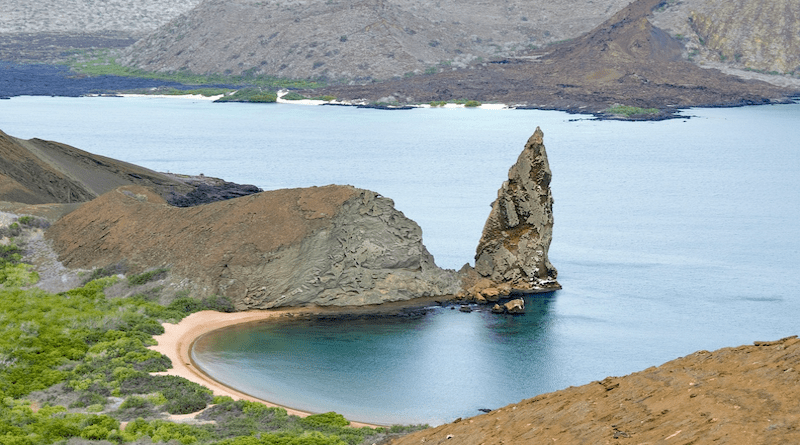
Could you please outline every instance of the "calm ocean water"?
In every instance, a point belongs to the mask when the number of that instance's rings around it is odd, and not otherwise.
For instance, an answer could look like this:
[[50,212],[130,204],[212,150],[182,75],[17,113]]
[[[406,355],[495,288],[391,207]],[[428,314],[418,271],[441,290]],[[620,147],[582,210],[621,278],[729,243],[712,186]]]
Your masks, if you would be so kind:
[[93,152],[163,171],[216,176],[269,189],[341,183],[371,189],[394,199],[398,208],[421,225],[425,243],[441,267],[455,268],[470,262],[491,202],[528,137],[541,125],[553,173],[555,231],[550,256],[564,290],[527,299],[528,314],[516,317],[442,310],[414,319],[349,323],[315,322],[235,327],[204,338],[196,347],[195,359],[217,379],[255,395],[293,407],[319,412],[334,410],[356,420],[384,423],[441,423],[554,390],[640,370],[695,351],[773,339],[800,333],[800,164],[800,105],[687,110],[693,118],[644,123],[592,121],[558,112],[445,109],[390,112],[337,107],[267,106],[168,99],[68,98],[17,97],[0,103],[0,129],[16,137],[53,139]]

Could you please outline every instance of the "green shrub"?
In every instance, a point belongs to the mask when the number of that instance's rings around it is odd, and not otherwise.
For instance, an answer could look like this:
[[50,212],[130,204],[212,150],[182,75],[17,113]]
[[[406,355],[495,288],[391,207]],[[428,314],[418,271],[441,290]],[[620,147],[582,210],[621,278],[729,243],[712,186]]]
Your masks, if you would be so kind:
[[124,274],[127,272],[127,267],[123,261],[119,263],[115,264],[93,269],[91,273],[86,277],[82,280],[82,284],[86,284],[91,281],[101,278],[109,277]]
[[651,115],[658,114],[659,110],[655,108],[642,108],[630,106],[620,105],[614,105],[603,112],[613,115],[622,115],[627,117],[631,117],[639,115]]
[[127,279],[129,286],[133,286],[142,285],[147,283],[151,281],[156,281],[165,278],[168,272],[168,268],[160,268],[149,271],[147,271],[141,274],[129,276]]
[[49,221],[42,218],[38,218],[33,216],[22,216],[16,221],[22,226],[32,228],[48,228],[50,225]]
[[287,100],[302,100],[307,99],[306,97],[296,92],[293,91],[288,93],[281,97],[282,99]]
[[341,427],[349,425],[351,423],[341,415],[334,412],[328,412],[328,413],[312,415],[301,419],[301,423],[306,426],[311,428],[328,427]]
[[259,88],[243,88],[230,95],[226,95],[215,102],[242,102],[265,103],[273,103],[277,101],[277,94],[270,91],[265,91]]
[[474,100],[469,100],[464,103],[465,108],[466,107],[478,107],[482,105],[481,102]]

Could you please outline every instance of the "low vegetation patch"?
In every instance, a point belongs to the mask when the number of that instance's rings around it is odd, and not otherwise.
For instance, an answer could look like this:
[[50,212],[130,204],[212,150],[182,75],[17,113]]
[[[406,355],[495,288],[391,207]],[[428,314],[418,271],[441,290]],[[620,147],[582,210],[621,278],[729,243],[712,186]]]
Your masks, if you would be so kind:
[[216,102],[241,102],[264,103],[273,103],[277,101],[277,96],[276,92],[264,90],[260,88],[245,88],[239,90],[232,94],[228,95],[216,100]]
[[162,279],[166,277],[169,269],[163,268],[159,268],[153,270],[147,271],[141,274],[128,276],[127,279],[129,285],[132,286],[144,285],[145,284],[152,281],[156,281]]
[[308,99],[308,98],[299,93],[293,92],[295,91],[290,91],[282,96],[281,99],[292,100],[301,100]]
[[67,63],[74,72],[92,76],[110,75],[154,79],[177,82],[187,85],[244,85],[264,87],[272,89],[290,88],[303,89],[311,89],[325,86],[325,82],[309,80],[280,78],[272,76],[254,75],[246,72],[240,75],[209,74],[205,75],[195,74],[187,71],[167,72],[151,72],[123,66],[117,63],[115,53],[107,49],[100,49],[96,50],[80,50],[73,53]]
[[643,108],[631,106],[619,105],[615,105],[603,111],[607,114],[616,115],[621,115],[626,117],[643,116],[658,114],[661,111],[656,108]]

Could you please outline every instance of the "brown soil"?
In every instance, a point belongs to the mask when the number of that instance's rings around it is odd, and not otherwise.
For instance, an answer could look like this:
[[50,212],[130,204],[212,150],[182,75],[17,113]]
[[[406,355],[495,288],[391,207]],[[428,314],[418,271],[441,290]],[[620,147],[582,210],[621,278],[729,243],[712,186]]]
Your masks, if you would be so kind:
[[[755,345],[721,349],[713,352],[702,351],[623,377],[611,377],[585,385],[543,395],[478,416],[409,435],[392,442],[392,445],[449,443],[462,445],[495,444],[741,444],[800,444],[800,340],[795,336],[772,342],[755,342]],[[513,385],[513,377],[507,383]]]
[[355,188],[343,186],[331,186],[316,188],[279,190],[227,201],[187,208],[170,207],[163,199],[146,188],[133,186],[118,189],[83,205],[80,211],[65,216],[48,230],[46,236],[52,240],[62,262],[69,267],[89,268],[127,261],[133,272],[140,272],[144,267],[171,266],[173,272],[184,277],[195,277],[216,272],[223,274],[225,269],[260,263],[265,259],[259,257],[258,252],[271,252],[299,241],[313,231],[329,223],[341,204],[355,193]]
[[660,0],[637,0],[589,33],[566,43],[531,53],[526,57],[512,58],[476,66],[472,69],[395,80],[371,85],[332,87],[322,91],[342,99],[375,101],[390,96],[401,102],[422,102],[463,99],[514,104],[537,108],[598,113],[616,104],[662,109],[662,116],[667,116],[673,109],[695,106],[743,105],[785,101],[786,96],[795,92],[764,83],[727,76],[716,70],[705,70],[682,58],[682,44],[647,20]]

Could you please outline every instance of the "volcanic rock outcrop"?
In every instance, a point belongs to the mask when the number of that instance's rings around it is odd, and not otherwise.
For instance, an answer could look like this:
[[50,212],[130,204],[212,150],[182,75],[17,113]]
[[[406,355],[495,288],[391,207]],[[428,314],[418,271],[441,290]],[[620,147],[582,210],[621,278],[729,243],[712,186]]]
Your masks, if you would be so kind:
[[543,132],[537,127],[515,164],[509,170],[508,178],[500,189],[484,228],[476,253],[475,272],[483,278],[473,290],[473,295],[491,285],[507,290],[545,292],[561,288],[556,280],[557,272],[547,257],[552,237],[553,226],[552,199],[550,188],[551,174],[543,141]]
[[132,272],[159,267],[169,267],[172,283],[196,296],[224,295],[230,298],[238,310],[311,305],[361,305],[456,293],[460,284],[455,272],[439,269],[422,243],[420,227],[394,208],[392,201],[373,192],[346,186],[332,186],[270,191],[195,207],[181,208],[170,206],[160,197],[144,187],[128,186],[106,193],[59,220],[46,233],[63,263],[69,267],[91,268],[126,262]]

